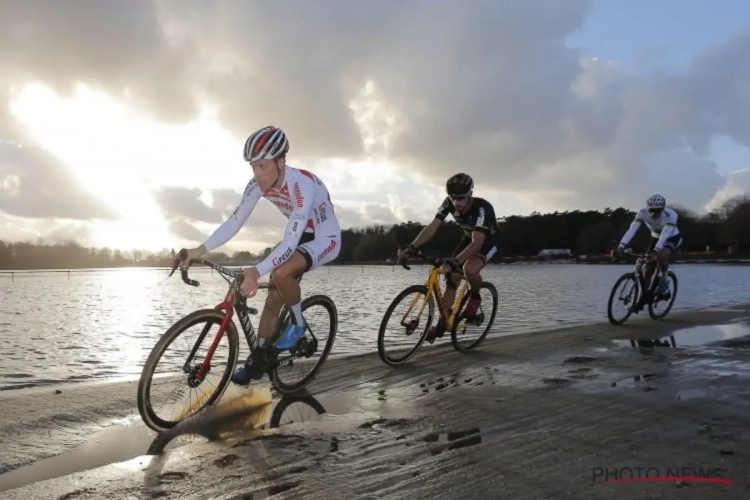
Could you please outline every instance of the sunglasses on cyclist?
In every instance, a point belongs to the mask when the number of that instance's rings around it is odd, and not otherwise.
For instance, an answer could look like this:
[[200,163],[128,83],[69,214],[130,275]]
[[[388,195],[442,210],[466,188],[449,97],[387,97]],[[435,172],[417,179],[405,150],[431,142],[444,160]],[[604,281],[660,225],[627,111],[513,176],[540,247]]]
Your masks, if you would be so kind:
[[449,195],[450,199],[453,201],[459,201],[468,198],[468,195],[459,195],[461,196],[455,195]]
[[649,207],[648,212],[651,215],[660,214],[663,210],[664,209],[654,208],[650,208]]

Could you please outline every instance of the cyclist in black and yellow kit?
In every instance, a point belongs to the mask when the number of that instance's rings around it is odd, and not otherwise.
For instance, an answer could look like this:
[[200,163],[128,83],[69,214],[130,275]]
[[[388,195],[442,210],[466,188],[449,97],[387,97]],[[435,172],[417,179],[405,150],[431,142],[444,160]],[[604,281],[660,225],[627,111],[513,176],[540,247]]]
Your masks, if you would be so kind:
[[[443,270],[446,274],[446,289],[443,299],[443,304],[446,309],[453,306],[457,288],[462,278],[466,278],[470,286],[470,297],[464,311],[467,319],[473,318],[481,302],[479,291],[483,281],[480,272],[497,251],[496,240],[499,230],[493,206],[487,200],[473,196],[474,181],[467,173],[457,173],[446,182],[447,197],[439,208],[433,221],[423,229],[413,242],[400,248],[398,254],[399,259],[406,257],[431,240],[447,216],[451,214],[457,223],[463,230],[464,234],[452,257],[444,260]],[[440,320],[437,325],[431,328],[426,338],[431,343],[445,332],[444,326]]]

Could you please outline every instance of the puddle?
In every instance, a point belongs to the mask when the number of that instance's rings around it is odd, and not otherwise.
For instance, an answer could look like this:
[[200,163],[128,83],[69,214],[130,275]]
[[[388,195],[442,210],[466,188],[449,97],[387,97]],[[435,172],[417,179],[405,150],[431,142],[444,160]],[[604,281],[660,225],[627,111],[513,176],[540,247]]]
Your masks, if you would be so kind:
[[266,430],[287,425],[320,420],[324,414],[331,415],[344,414],[381,405],[376,399],[377,392],[369,399],[359,392],[342,393],[316,398],[310,395],[285,397],[270,401],[270,391],[261,387],[259,391],[233,394],[227,399],[228,392],[219,404],[204,411],[169,431],[157,435],[137,419],[130,425],[116,425],[95,434],[84,444],[68,452],[48,458],[0,475],[0,492],[59,477],[116,463],[131,462],[137,468],[148,466],[153,456],[190,444],[222,439],[229,434],[258,430]]
[[656,347],[676,347],[676,341],[673,335],[672,337],[656,339],[638,340],[617,339],[612,341],[615,345],[623,347],[631,347],[637,349],[652,349]]
[[[645,391],[650,387],[648,383],[663,378],[667,376],[667,372],[656,372],[658,373],[653,373],[637,375],[612,383],[611,387],[643,387]],[[649,390],[655,390],[653,388]]]
[[[467,430],[443,432],[435,432],[429,433],[417,441],[410,441],[398,442],[398,437],[396,443],[377,444],[365,450],[363,455],[369,458],[387,456],[393,455],[408,450],[415,450],[416,454],[411,457],[411,462],[423,456],[431,455],[435,456],[450,450],[460,449],[476,445],[482,442],[481,432],[479,428],[472,428]],[[344,449],[350,449],[355,445],[349,444]],[[423,442],[423,448],[420,447],[420,442]],[[407,439],[405,435],[400,438]]]
[[[92,435],[89,441],[71,451],[55,456],[44,459],[34,463],[0,475],[0,492],[5,491],[41,481],[95,468],[117,462],[123,462],[144,455],[146,450],[153,439],[153,433],[141,424],[129,426],[119,426],[101,431]],[[172,449],[189,444],[187,438],[170,443],[168,449]],[[143,457],[143,464],[148,465],[149,457]]]
[[472,446],[482,443],[481,433],[479,428],[473,428],[462,431],[456,431],[440,433],[432,433],[427,435],[423,439],[428,445],[430,452],[433,456],[444,452],[445,451],[463,448]]
[[264,490],[252,492],[249,497],[250,499],[255,500],[265,499],[293,489],[299,486],[302,482],[296,482],[292,483],[286,483],[274,486]]
[[700,389],[687,389],[681,390],[676,392],[675,399],[678,400],[687,400],[706,397],[708,393],[706,390]]
[[[440,392],[450,387],[469,386],[495,385],[497,381],[495,377],[495,373],[500,371],[500,368],[493,366],[486,366],[479,369],[468,370],[447,376],[443,376],[420,383],[419,388],[422,394],[427,394]],[[506,370],[512,371],[513,367],[507,364],[502,367]],[[508,382],[507,371],[503,376],[504,381]]]
[[727,347],[750,347],[750,325],[745,318],[743,321],[716,325],[699,326],[678,330],[667,337],[640,340],[622,339],[612,340],[615,345],[626,347],[641,348],[668,347],[690,347],[710,345],[717,345]]

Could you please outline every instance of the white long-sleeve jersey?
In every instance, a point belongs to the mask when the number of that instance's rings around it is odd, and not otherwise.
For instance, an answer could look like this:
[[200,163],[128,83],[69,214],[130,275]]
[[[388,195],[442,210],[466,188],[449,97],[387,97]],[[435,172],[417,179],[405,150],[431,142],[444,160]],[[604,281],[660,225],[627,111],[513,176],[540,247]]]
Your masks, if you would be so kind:
[[277,247],[256,267],[261,276],[278,267],[289,259],[298,246],[303,233],[334,237],[340,237],[341,230],[327,188],[318,177],[307,171],[286,166],[283,186],[279,189],[270,189],[263,193],[255,178],[251,179],[247,186],[240,202],[230,218],[219,227],[204,244],[208,252],[225,244],[237,234],[251,214],[261,197],[266,198],[278,208],[289,221],[281,244]]
[[665,208],[657,219],[653,219],[648,212],[648,208],[644,207],[638,211],[628,230],[620,242],[620,247],[625,247],[632,239],[635,235],[641,224],[645,224],[650,230],[652,237],[659,239],[654,248],[655,252],[661,250],[666,241],[671,237],[680,234],[677,228],[678,214],[673,209]]

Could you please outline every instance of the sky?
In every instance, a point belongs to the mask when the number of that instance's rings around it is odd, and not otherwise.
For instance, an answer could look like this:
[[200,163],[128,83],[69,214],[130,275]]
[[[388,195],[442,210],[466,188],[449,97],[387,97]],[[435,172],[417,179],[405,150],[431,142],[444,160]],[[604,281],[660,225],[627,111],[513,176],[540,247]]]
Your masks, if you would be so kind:
[[[471,4],[446,0],[269,2],[230,0],[137,0],[118,2],[29,0],[0,3],[0,230],[1,241],[77,241],[85,246],[153,250],[198,245],[232,212],[252,174],[241,153],[246,137],[269,123],[284,128],[290,139],[289,165],[314,171],[328,186],[342,228],[431,219],[444,196],[444,180],[462,170],[475,177],[475,195],[489,199],[499,216],[622,206],[636,210],[654,192],[666,196],[668,202],[703,214],[729,197],[750,192],[750,4],[745,2],[557,0],[472,0]],[[279,241],[286,221],[272,205],[261,201],[242,232],[220,251],[260,250]]]

